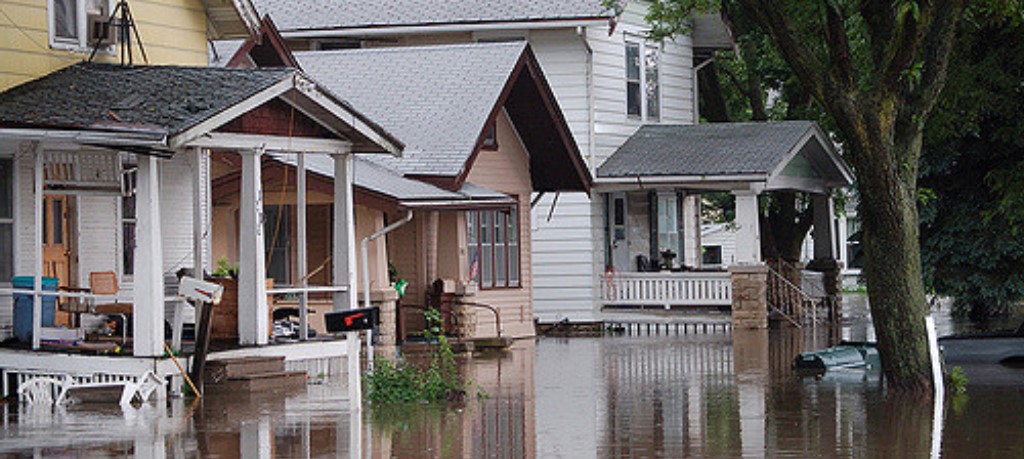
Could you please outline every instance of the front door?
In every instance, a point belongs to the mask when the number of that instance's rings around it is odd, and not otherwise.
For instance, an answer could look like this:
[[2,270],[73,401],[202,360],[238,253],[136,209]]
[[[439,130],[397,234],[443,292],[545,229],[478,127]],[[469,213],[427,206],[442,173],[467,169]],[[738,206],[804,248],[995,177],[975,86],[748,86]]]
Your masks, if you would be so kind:
[[617,192],[609,194],[610,200],[609,211],[610,247],[612,255],[612,266],[619,272],[628,272],[630,266],[628,240],[627,215],[627,201],[625,192]]
[[[72,271],[73,261],[73,231],[74,231],[72,214],[73,210],[73,197],[62,195],[45,195],[44,199],[43,220],[43,276],[57,278],[59,286],[71,286],[75,281]],[[58,324],[69,325],[67,315],[58,313],[56,319]]]

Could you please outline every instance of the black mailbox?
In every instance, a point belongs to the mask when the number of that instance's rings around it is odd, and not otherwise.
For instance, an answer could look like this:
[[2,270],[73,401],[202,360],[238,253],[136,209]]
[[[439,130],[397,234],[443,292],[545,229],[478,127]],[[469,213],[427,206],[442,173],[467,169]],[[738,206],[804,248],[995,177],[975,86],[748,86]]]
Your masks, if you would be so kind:
[[330,312],[324,314],[326,328],[328,332],[335,333],[373,329],[376,324],[379,323],[379,308],[375,307],[342,311]]

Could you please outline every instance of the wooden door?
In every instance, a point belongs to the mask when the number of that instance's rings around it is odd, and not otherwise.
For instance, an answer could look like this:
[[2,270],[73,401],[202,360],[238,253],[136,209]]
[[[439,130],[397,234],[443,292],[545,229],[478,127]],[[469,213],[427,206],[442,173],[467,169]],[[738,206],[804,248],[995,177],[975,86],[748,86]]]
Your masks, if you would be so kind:
[[[73,286],[76,280],[72,275],[73,253],[73,228],[71,215],[72,211],[72,197],[61,195],[48,195],[44,197],[43,222],[43,270],[44,276],[57,278],[59,286]],[[57,324],[70,325],[67,314],[58,312],[56,319]]]

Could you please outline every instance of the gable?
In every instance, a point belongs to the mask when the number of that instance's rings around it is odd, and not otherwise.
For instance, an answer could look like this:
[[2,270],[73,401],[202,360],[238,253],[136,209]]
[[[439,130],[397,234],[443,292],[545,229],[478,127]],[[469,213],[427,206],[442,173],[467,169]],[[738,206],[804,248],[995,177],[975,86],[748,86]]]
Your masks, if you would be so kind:
[[215,131],[245,134],[256,134],[289,137],[336,138],[333,134],[321,125],[307,116],[303,113],[280,99],[273,99],[267,102],[220,127]]

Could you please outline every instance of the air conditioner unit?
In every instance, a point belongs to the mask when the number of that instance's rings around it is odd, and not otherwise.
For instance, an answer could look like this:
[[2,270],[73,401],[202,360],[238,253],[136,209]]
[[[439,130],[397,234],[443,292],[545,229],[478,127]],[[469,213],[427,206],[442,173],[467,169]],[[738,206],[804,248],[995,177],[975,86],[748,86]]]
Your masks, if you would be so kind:
[[98,42],[100,47],[104,47],[116,44],[116,35],[114,29],[105,14],[88,14],[87,17],[88,46],[95,46]]

